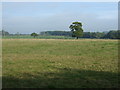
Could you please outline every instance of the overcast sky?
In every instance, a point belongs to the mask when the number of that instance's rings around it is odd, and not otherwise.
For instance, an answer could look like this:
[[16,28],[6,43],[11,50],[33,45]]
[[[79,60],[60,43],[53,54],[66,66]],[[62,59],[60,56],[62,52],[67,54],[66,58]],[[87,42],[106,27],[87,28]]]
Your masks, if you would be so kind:
[[38,33],[42,31],[54,31],[59,30],[66,31],[70,31],[69,26],[72,22],[77,21],[82,22],[84,31],[86,32],[89,31],[91,32],[102,31],[117,30],[118,28],[118,3],[116,2],[102,2],[104,3],[96,2],[3,2],[2,5],[2,28],[10,33],[18,33],[16,32],[23,33],[30,33],[34,32]]

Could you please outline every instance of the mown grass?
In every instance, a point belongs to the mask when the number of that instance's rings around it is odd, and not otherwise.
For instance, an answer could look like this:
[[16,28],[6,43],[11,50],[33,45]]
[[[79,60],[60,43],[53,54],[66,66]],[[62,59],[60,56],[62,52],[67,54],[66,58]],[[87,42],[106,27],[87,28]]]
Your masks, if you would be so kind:
[[3,77],[2,75],[3,81],[3,88],[117,88],[118,86],[118,44],[117,40],[100,40],[90,39],[72,40],[68,40],[62,39],[64,40],[54,39],[23,39],[3,39],[2,42],[3,45],[2,50],[2,57]]

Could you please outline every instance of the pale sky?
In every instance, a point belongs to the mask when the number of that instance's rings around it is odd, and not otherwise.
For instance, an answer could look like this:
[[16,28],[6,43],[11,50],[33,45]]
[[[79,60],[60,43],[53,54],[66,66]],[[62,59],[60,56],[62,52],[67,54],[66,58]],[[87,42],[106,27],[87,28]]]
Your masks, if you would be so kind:
[[42,31],[55,31],[59,30],[66,31],[70,31],[69,26],[72,22],[77,21],[82,22],[84,31],[86,32],[89,31],[91,32],[96,31],[102,31],[117,30],[118,28],[118,3],[116,2],[3,2],[2,5],[2,28],[7,31],[11,33],[18,33],[16,32],[23,33],[29,33],[36,32],[38,33]]

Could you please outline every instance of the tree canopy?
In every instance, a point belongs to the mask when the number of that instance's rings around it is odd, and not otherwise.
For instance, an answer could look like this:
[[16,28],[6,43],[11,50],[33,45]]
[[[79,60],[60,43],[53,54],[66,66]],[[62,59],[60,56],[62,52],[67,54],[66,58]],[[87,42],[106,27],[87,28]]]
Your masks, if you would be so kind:
[[32,37],[33,35],[34,39],[37,35],[38,37],[38,34],[34,32],[34,33],[31,34]]
[[78,40],[78,38],[83,36],[83,34],[82,23],[80,22],[74,22],[68,27],[70,28],[72,33],[72,37],[76,37]]

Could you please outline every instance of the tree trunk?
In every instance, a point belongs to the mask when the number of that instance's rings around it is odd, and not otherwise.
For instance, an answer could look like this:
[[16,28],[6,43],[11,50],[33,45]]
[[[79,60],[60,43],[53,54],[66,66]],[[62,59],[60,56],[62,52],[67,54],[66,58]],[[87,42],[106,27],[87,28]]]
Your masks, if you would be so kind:
[[78,37],[75,38],[78,39]]

